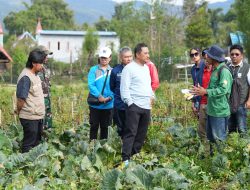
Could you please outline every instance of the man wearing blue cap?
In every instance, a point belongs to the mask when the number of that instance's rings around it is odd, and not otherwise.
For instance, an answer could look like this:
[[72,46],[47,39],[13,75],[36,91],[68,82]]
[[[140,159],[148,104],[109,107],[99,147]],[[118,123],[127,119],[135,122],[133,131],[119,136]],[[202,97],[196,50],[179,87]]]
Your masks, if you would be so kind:
[[[212,143],[216,143],[219,153],[221,148],[219,145],[220,142],[226,140],[227,132],[228,119],[230,115],[230,107],[228,101],[231,91],[232,81],[233,81],[231,73],[228,69],[225,68],[225,64],[224,51],[218,45],[214,45],[204,52],[207,54],[207,62],[213,66],[213,70],[208,88],[206,90],[202,87],[193,87],[193,93],[197,95],[205,95],[208,97],[207,112],[207,127],[206,125],[207,133],[207,139]],[[214,155],[213,154],[212,144],[210,144],[210,155]]]

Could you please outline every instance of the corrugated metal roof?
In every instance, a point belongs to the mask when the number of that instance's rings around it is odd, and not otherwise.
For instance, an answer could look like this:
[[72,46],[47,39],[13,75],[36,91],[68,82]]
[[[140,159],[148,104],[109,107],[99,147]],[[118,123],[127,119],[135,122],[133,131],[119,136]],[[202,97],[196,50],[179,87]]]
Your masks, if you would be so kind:
[[232,45],[237,44],[241,44],[242,46],[243,42],[243,33],[239,31],[238,31],[234,33],[230,33],[230,37]]
[[[38,34],[43,35],[60,35],[77,36],[84,36],[88,33],[85,31],[72,31],[56,30],[43,30]],[[117,33],[112,31],[98,31],[94,33],[98,35],[101,36],[117,36]]]
[[36,41],[34,37],[28,32],[27,31],[25,32],[17,38],[19,39],[17,40],[22,40],[23,38],[28,37],[34,41],[35,42]]
[[175,66],[174,64],[175,68],[179,69],[192,67],[194,64],[175,64]]

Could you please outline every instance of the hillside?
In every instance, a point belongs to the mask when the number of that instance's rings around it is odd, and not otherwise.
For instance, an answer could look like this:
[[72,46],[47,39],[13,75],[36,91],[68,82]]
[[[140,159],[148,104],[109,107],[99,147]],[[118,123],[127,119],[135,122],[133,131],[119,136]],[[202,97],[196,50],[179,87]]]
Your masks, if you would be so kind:
[[[76,23],[81,24],[85,22],[92,24],[93,23],[97,21],[100,16],[104,16],[105,18],[110,19],[114,13],[114,9],[116,2],[112,0],[82,0],[78,1],[74,0],[65,0],[65,2],[69,4],[69,8],[73,10],[75,14],[75,17]],[[0,22],[3,22],[2,21],[6,15],[8,15],[10,11],[16,12],[24,9],[25,8],[22,2],[31,2],[28,0],[14,0],[8,1],[4,0],[0,0]],[[225,2],[221,2],[210,4],[209,3],[209,8],[223,8],[224,12],[226,12],[230,7],[234,0],[228,0]],[[172,9],[175,10],[180,10],[180,6],[171,5]],[[138,1],[137,6],[141,6],[143,3]]]

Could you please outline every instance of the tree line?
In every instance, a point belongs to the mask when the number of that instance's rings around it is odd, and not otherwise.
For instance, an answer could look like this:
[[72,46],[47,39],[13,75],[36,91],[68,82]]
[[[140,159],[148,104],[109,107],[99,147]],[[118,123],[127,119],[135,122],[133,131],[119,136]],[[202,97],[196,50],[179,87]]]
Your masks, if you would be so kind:
[[[151,4],[145,4],[140,7],[136,7],[134,2],[116,4],[114,13],[109,21],[102,15],[97,22],[91,25],[86,22],[80,26],[74,22],[74,13],[63,0],[31,0],[31,4],[25,4],[26,9],[18,12],[10,12],[4,19],[5,28],[10,32],[5,43],[10,44],[15,41],[15,37],[25,31],[29,31],[34,34],[34,30],[39,16],[42,20],[43,28],[51,30],[85,30],[89,31],[87,42],[84,46],[83,51],[83,58],[90,63],[93,58],[93,53],[96,47],[97,39],[90,34],[97,30],[102,31],[116,31],[120,39],[121,46],[127,46],[134,47],[137,42],[144,42],[148,44],[151,51],[151,56],[154,62],[159,65],[164,57],[176,57],[183,56],[188,49],[195,47],[205,48],[213,44],[217,44],[225,48],[230,44],[229,33],[238,31],[239,30],[245,34],[244,44],[247,55],[250,55],[250,42],[249,38],[250,28],[250,0],[236,0],[225,14],[222,8],[209,9],[206,1],[198,3],[197,0],[185,0],[181,10],[173,10],[166,0],[161,0],[151,1]],[[10,45],[7,45],[10,52],[14,53],[14,62],[21,62],[17,59],[24,59],[25,53],[20,52],[22,48],[18,51]],[[22,55],[15,55],[17,53]]]

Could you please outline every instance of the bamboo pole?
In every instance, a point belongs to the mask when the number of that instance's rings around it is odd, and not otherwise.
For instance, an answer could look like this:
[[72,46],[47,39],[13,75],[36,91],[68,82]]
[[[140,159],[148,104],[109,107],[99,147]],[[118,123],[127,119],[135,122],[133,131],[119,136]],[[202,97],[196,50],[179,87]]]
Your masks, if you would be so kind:
[[2,129],[2,110],[0,108],[0,126]]
[[74,101],[72,101],[71,104],[71,109],[72,121],[74,118]]
[[17,116],[15,111],[16,109],[16,97],[15,92],[12,97],[12,105],[14,117],[15,124],[17,124]]

